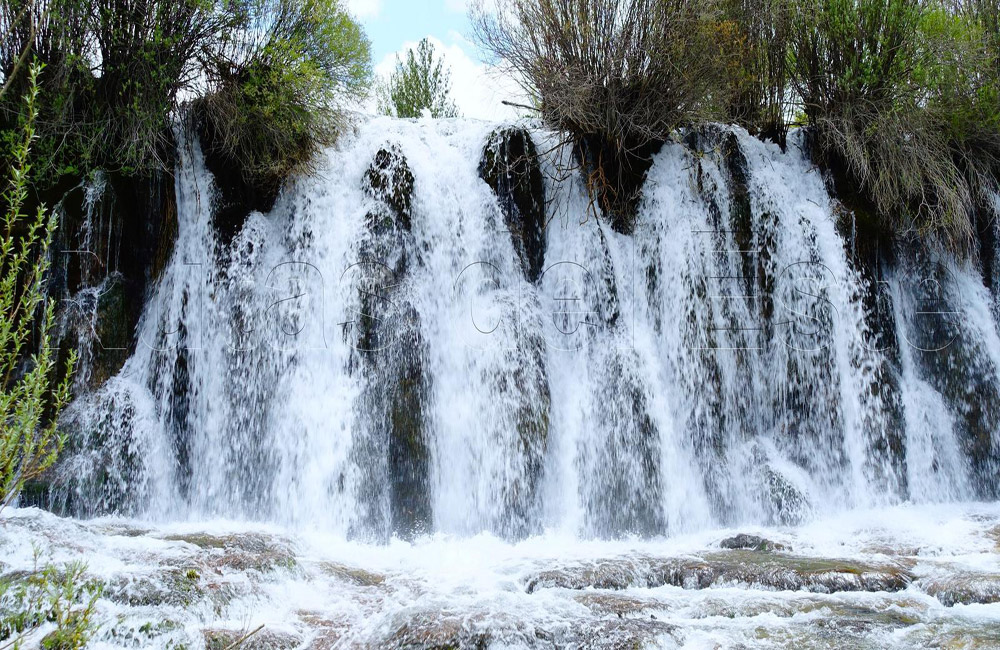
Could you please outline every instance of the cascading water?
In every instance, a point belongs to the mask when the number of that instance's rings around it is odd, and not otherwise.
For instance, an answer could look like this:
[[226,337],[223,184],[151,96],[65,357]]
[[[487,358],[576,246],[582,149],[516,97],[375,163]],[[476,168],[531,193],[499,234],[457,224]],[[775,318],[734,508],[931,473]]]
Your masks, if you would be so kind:
[[[179,231],[173,257],[150,295],[138,331],[137,350],[116,378],[72,404],[65,419],[84,439],[60,469],[56,492],[71,512],[90,515],[110,510],[158,519],[227,517],[271,520],[368,540],[435,532],[520,538],[549,528],[587,537],[654,536],[742,523],[795,523],[825,512],[911,501],[946,501],[996,496],[1000,435],[1000,344],[990,296],[974,267],[948,259],[892,270],[872,284],[856,268],[839,224],[845,217],[793,133],[787,153],[730,128],[707,129],[663,146],[647,175],[634,234],[616,233],[596,216],[579,173],[563,173],[571,150],[550,132],[532,131],[544,180],[544,259],[536,280],[526,269],[524,247],[512,234],[501,200],[481,177],[480,163],[494,126],[477,122],[371,119],[329,152],[319,173],[293,183],[269,214],[252,213],[232,242],[219,241],[212,227],[212,184],[196,142],[183,143],[176,181]],[[881,339],[866,296],[873,289],[892,304]],[[901,250],[901,260],[927,257]]]

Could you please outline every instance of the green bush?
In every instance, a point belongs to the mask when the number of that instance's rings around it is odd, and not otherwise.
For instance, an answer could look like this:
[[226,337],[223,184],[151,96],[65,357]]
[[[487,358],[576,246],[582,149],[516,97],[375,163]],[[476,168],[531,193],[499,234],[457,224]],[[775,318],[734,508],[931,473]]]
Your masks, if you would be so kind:
[[194,103],[198,119],[206,121],[210,134],[209,153],[220,155],[240,167],[247,180],[268,185],[279,184],[290,173],[308,170],[319,147],[332,143],[345,123],[344,106],[361,101],[368,91],[371,77],[370,45],[361,29],[336,0],[304,0],[293,2],[264,0],[248,7],[249,23],[264,26],[264,37],[253,42],[237,41],[226,43],[226,50],[238,52],[240,57],[218,57],[207,73],[214,91]]
[[419,118],[426,110],[433,118],[456,117],[460,114],[450,96],[450,71],[444,67],[442,58],[436,58],[434,45],[426,38],[421,40],[416,49],[410,49],[407,54],[405,63],[397,57],[395,69],[388,81],[378,87],[378,108],[380,113],[401,118]]
[[0,647],[17,649],[21,647],[27,635],[46,623],[54,624],[54,629],[42,638],[39,645],[44,650],[83,650],[96,630],[95,611],[96,604],[104,588],[97,580],[85,578],[86,567],[81,563],[70,563],[61,568],[52,565],[36,568],[28,574],[12,579],[0,581]]
[[724,18],[718,29],[723,66],[722,75],[727,88],[720,107],[720,119],[746,127],[748,131],[784,145],[788,126],[787,115],[792,98],[790,93],[786,62],[790,24],[789,0],[724,0]]
[[[0,243],[0,372],[0,435],[0,509],[13,503],[27,481],[37,477],[53,464],[65,441],[56,429],[57,415],[69,398],[69,381],[75,357],[71,355],[64,372],[57,372],[52,333],[56,304],[46,296],[46,277],[49,267],[49,249],[57,223],[56,215],[39,208],[31,218],[22,211],[28,194],[29,154],[34,140],[40,66],[35,64],[27,72],[27,90],[22,99],[20,139],[12,145],[10,176],[2,195],[3,227]],[[27,354],[34,347],[34,354]]]
[[[23,52],[30,51],[47,67],[41,79],[39,141],[35,151],[34,180],[38,190],[55,184],[63,175],[84,176],[96,168],[135,176],[172,167],[172,123],[183,104],[213,95],[222,145],[232,150],[235,158],[259,169],[292,169],[291,156],[300,164],[305,154],[333,138],[341,113],[333,110],[365,93],[371,72],[368,43],[359,27],[336,0],[137,0],[125,3],[114,0],[8,0],[0,8],[0,50],[0,68],[5,80]],[[14,108],[9,101],[0,102],[0,131],[11,132]]]
[[815,137],[817,155],[825,164],[842,169],[848,181],[872,204],[882,224],[891,231],[929,234],[958,249],[967,247],[973,235],[972,221],[977,193],[967,172],[956,162],[957,145],[971,133],[971,126],[984,116],[971,119],[973,82],[983,70],[980,60],[972,56],[974,49],[969,23],[953,6],[920,0],[799,0],[794,8],[790,56],[790,74]]

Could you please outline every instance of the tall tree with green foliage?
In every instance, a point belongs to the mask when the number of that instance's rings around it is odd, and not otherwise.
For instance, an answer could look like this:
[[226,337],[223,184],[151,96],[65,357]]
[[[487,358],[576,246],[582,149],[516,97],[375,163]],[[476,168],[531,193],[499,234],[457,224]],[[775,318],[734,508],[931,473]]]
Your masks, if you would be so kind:
[[308,171],[318,148],[332,143],[346,122],[345,106],[362,101],[368,94],[372,76],[370,44],[359,24],[355,22],[339,0],[245,0],[253,17],[247,21],[257,29],[226,36],[220,55],[213,58],[205,68],[212,90],[195,103],[198,114],[209,121],[213,136],[208,146],[238,165],[249,181],[278,185],[289,173]]
[[405,62],[397,57],[395,69],[388,81],[379,87],[378,98],[378,109],[383,114],[403,118],[415,118],[423,116],[426,110],[433,118],[456,117],[460,114],[450,95],[451,89],[450,70],[444,65],[443,58],[436,56],[434,45],[425,37],[416,48],[411,48],[407,53]]
[[57,224],[56,216],[41,207],[29,218],[22,210],[28,195],[29,155],[35,137],[40,65],[29,67],[27,89],[22,99],[20,139],[13,144],[12,161],[6,188],[2,195],[4,209],[2,238],[0,242],[0,413],[0,508],[11,504],[20,493],[26,481],[35,478],[53,464],[64,443],[64,438],[57,430],[57,416],[70,397],[70,378],[76,357],[71,354],[63,371],[57,369],[57,351],[51,339],[56,307],[46,293],[46,276],[50,265],[49,250]]
[[[327,144],[340,128],[345,108],[366,97],[371,77],[369,42],[340,0],[6,0],[0,6],[0,78],[5,78],[26,48],[46,66],[39,97],[38,143],[33,152],[35,186],[40,190],[67,175],[77,179],[96,169],[133,176],[171,168],[173,153],[172,124],[185,105],[201,103],[199,116],[217,123],[218,143],[249,169],[283,173],[301,167],[320,145]],[[17,112],[9,99],[0,103],[0,131],[14,131],[9,117]]]

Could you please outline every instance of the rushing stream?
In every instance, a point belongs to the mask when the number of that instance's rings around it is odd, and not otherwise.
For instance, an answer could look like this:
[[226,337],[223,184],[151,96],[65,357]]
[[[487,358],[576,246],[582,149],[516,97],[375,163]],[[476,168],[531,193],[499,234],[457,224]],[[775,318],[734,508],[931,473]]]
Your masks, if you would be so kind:
[[[513,231],[508,206],[483,179],[484,148],[498,147],[493,124],[458,120],[405,121],[375,118],[345,136],[314,174],[287,188],[270,214],[252,213],[231,242],[220,239],[212,222],[213,184],[196,141],[182,143],[176,181],[179,229],[173,256],[145,304],[135,352],[118,375],[72,404],[64,419],[77,442],[57,470],[50,506],[74,520],[24,508],[5,515],[12,568],[30,563],[32,542],[61,560],[80,552],[112,587],[100,602],[116,623],[97,634],[107,646],[197,647],[218,632],[267,625],[257,647],[548,647],[829,648],[1000,647],[1000,511],[993,502],[1000,492],[1000,346],[994,297],[975,264],[902,242],[870,264],[850,237],[852,218],[833,198],[793,132],[786,153],[727,126],[707,129],[665,144],[647,173],[634,233],[621,234],[597,217],[568,145],[547,131],[530,129],[542,182],[534,198],[546,226],[537,241]],[[735,551],[718,545],[740,531],[766,538]]]

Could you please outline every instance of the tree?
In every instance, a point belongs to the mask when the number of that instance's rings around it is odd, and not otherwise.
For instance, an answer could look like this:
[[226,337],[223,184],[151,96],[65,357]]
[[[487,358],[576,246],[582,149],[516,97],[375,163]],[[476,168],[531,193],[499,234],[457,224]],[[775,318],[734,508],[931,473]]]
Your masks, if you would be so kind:
[[473,7],[472,16],[477,41],[520,81],[529,96],[539,96],[542,119],[577,143],[593,208],[598,205],[616,230],[630,233],[644,176],[651,163],[651,153],[681,125],[696,123],[711,115],[713,93],[724,87],[721,81],[723,51],[717,0],[498,0],[495,7],[486,7],[481,0]]
[[[39,139],[33,152],[36,189],[42,190],[66,173],[76,178],[96,169],[134,176],[171,168],[173,155],[172,124],[184,107],[209,97],[218,100],[201,104],[200,117],[217,118],[222,144],[250,168],[288,171],[300,168],[318,147],[332,141],[346,113],[340,109],[366,95],[371,77],[370,48],[363,32],[339,0],[21,0],[0,2],[0,33],[10,36],[0,40],[0,78],[5,78],[26,47],[45,65],[40,96]],[[16,109],[0,100],[0,132],[15,130],[9,118]]]
[[[5,208],[0,246],[0,359],[0,508],[12,504],[27,481],[37,477],[53,464],[64,443],[64,438],[57,430],[57,417],[70,395],[70,378],[76,355],[71,354],[62,373],[56,372],[56,351],[51,334],[55,316],[54,301],[46,297],[46,275],[49,268],[49,250],[57,224],[56,216],[40,207],[30,220],[23,212],[30,170],[29,153],[34,140],[40,66],[36,64],[29,67],[27,91],[23,97],[21,137],[13,146],[10,177],[2,198]],[[33,344],[36,349],[32,355],[26,354]]]
[[207,144],[207,153],[220,154],[239,168],[248,181],[267,186],[279,185],[290,173],[308,171],[319,147],[332,144],[347,119],[343,106],[366,98],[371,82],[370,44],[360,26],[353,20],[338,0],[247,0],[251,13],[246,22],[258,26],[253,30],[244,30],[225,38],[221,52],[205,68],[212,91],[196,102],[198,115],[210,123],[211,138]]
[[431,118],[456,117],[460,114],[450,96],[451,87],[450,78],[450,70],[444,66],[442,58],[436,57],[434,45],[425,37],[415,49],[411,48],[407,53],[405,63],[397,57],[395,70],[387,82],[379,87],[378,108],[382,114],[404,118],[414,118],[423,116],[425,111],[429,111]]

